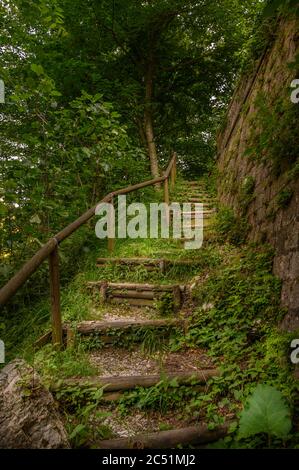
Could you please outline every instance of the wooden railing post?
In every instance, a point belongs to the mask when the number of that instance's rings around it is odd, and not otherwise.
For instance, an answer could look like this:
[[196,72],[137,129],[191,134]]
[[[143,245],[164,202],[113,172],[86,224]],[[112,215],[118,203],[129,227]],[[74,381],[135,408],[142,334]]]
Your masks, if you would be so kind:
[[[167,176],[164,181],[164,201],[168,206],[169,204],[169,181]],[[169,223],[170,217],[169,208],[167,208],[166,216],[166,220],[168,224]]]
[[165,178],[164,183],[164,202],[167,204],[169,204],[169,183],[168,178]]
[[174,184],[175,184],[177,173],[177,156],[175,152],[174,157],[173,173],[174,174],[173,178]]
[[173,165],[171,172],[171,187],[173,190],[175,183],[175,169]]
[[52,332],[52,339],[53,345],[59,349],[61,348],[63,343],[62,336],[62,325],[60,303],[60,291],[59,270],[59,266],[58,243],[51,253],[50,252],[49,259],[50,285],[51,303]]
[[[109,230],[111,230],[111,227],[115,222],[114,218],[112,213],[109,212],[108,219],[108,251],[111,252],[114,250],[115,246],[115,240],[114,236],[113,238],[109,237]],[[114,205],[114,198],[112,197],[110,201],[110,205],[111,203],[113,207]]]
[[173,164],[171,170],[171,188],[173,189],[175,185],[176,171],[176,160],[174,157]]

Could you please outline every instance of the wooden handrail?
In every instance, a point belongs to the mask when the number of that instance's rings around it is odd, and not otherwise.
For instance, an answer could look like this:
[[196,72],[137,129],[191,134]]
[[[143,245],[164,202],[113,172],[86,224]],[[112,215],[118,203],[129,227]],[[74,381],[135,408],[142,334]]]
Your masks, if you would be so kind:
[[[56,291],[59,278],[58,273],[58,245],[95,215],[95,210],[98,204],[112,201],[115,196],[127,194],[146,187],[155,185],[163,182],[168,189],[168,179],[171,178],[171,183],[174,183],[176,172],[176,154],[174,153],[164,173],[161,177],[156,178],[112,192],[107,195],[98,203],[87,211],[77,219],[47,241],[45,245],[39,250],[34,255],[30,260],[26,262],[20,270],[4,285],[0,291],[0,306],[5,305],[10,299],[31,276],[46,259],[49,259],[50,265],[50,278],[52,305],[52,321],[53,319],[53,308],[55,308],[55,323],[57,326],[57,318],[60,314],[59,308],[59,296]],[[53,336],[55,338],[60,337],[60,333],[55,330]],[[55,257],[54,270],[53,267],[53,252]]]

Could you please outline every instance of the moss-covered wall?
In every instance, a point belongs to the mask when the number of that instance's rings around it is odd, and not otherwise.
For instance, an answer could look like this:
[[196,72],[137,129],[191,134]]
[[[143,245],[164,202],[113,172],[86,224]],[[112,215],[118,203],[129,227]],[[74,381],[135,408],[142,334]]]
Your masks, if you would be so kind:
[[277,24],[275,38],[260,59],[251,75],[243,78],[234,95],[228,111],[225,127],[218,137],[219,198],[222,204],[232,207],[237,214],[246,216],[250,225],[249,240],[254,241],[268,242],[275,248],[274,273],[282,279],[282,304],[289,309],[282,326],[288,329],[299,329],[299,105],[291,102],[291,84],[294,78],[299,78],[298,56],[299,44],[299,29],[297,19],[282,20]]

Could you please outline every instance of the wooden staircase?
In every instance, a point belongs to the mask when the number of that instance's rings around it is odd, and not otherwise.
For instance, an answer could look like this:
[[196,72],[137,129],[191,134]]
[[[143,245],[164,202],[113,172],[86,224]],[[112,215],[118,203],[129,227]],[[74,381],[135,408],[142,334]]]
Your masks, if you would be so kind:
[[145,306],[154,308],[157,303],[167,297],[173,306],[173,311],[176,312],[180,309],[183,301],[183,297],[185,290],[185,286],[173,285],[160,285],[142,284],[120,283],[96,282],[89,282],[87,287],[99,290],[102,301],[114,304],[128,304],[134,306]]
[[[115,333],[124,335],[128,332],[150,329],[157,332],[163,330],[167,331],[177,328],[181,328],[183,332],[188,330],[188,320],[184,313],[184,307],[188,297],[189,285],[154,283],[156,284],[100,281],[87,282],[87,288],[97,303],[101,304],[106,308],[117,308],[124,305],[128,307],[133,317],[135,308],[143,309],[144,319],[120,317],[109,321],[88,320],[78,323],[70,335],[70,327],[64,324],[64,335],[72,339],[79,336],[83,341],[89,338],[98,338],[102,344],[111,349],[111,362],[117,346],[115,342]],[[162,380],[170,381],[176,379],[177,383],[185,386],[192,387],[199,393],[205,392],[209,379],[219,376],[219,371],[211,364],[205,364],[195,367],[192,363],[180,370],[180,360],[186,353],[182,352],[181,356],[176,356],[176,364],[170,370],[165,361],[160,362],[158,369],[151,373],[128,375],[97,375],[89,377],[72,377],[50,385],[55,394],[61,389],[65,390],[74,387],[89,387],[104,388],[103,402],[114,402],[120,399],[125,391],[140,388],[149,388],[157,386]],[[173,447],[178,445],[199,444],[211,442],[225,436],[228,426],[222,426],[210,432],[206,426],[202,424],[181,429],[153,433],[141,434],[128,438],[120,438],[98,441],[97,448],[124,448],[137,447],[154,448]],[[188,256],[184,259],[150,258],[141,257],[133,258],[118,258],[114,257],[98,258],[96,264],[99,269],[111,265],[126,269],[133,270],[141,267],[150,273],[160,273],[162,277],[167,271],[175,266],[187,268],[197,263]],[[204,207],[204,227],[212,227],[213,219],[215,215],[214,199],[208,196],[202,185],[195,181],[185,183],[178,194],[178,202],[203,203]],[[167,301],[171,307],[166,318],[146,318],[150,311],[158,311],[159,302]],[[184,212],[183,216],[191,216],[191,224],[194,228],[195,210],[190,213]],[[96,357],[101,358],[101,350]]]

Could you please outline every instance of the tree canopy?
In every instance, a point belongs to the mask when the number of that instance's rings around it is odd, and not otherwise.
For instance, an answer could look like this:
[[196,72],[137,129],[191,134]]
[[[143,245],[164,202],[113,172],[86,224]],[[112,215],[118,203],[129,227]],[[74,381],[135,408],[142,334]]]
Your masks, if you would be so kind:
[[[1,245],[7,259],[20,250],[34,251],[49,235],[72,220],[110,189],[158,175],[173,149],[177,151],[182,169],[191,174],[202,173],[210,167],[215,155],[215,133],[241,67],[246,59],[254,25],[265,3],[258,0],[239,1],[235,0],[151,0],[141,2],[136,0],[2,0],[0,4],[1,22],[1,62],[0,77],[5,82],[6,102],[1,105],[1,159],[0,208],[3,221]],[[4,265],[3,272],[6,276],[14,266]]]

